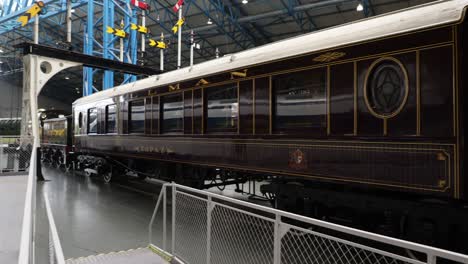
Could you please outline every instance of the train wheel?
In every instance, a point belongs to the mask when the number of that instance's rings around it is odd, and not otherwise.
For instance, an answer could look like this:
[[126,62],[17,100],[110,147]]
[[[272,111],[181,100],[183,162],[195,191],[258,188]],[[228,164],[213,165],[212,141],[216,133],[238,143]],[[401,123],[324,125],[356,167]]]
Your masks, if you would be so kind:
[[113,179],[113,168],[111,165],[108,170],[104,173],[102,177],[105,183],[110,183]]

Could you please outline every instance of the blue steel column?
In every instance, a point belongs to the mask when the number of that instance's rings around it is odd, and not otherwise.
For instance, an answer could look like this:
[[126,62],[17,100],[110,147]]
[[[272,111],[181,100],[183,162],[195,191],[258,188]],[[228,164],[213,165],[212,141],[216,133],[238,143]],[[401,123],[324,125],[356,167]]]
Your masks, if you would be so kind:
[[[124,40],[125,46],[126,56],[124,56],[124,62],[135,64],[137,63],[137,52],[138,48],[137,37],[138,34],[136,30],[130,30],[130,23],[138,24],[137,13],[136,8],[130,8],[130,10],[127,9],[128,14],[131,14],[125,16],[124,22],[126,31],[130,33],[129,38]],[[128,83],[136,81],[136,75],[124,74],[124,83]],[[131,7],[130,0],[126,0],[126,7]]]
[[[93,55],[93,50],[94,28],[94,0],[89,0],[87,8],[87,22],[86,29],[84,37],[85,38],[84,42],[84,53],[89,55]],[[83,96],[91,95],[93,92],[93,69],[88,67],[83,67]]]
[[[98,0],[94,1],[90,0],[88,4],[88,17],[84,45],[84,53],[91,55],[98,55],[108,59],[119,60],[119,50],[115,49],[115,42],[120,42],[119,38],[106,32],[108,26],[114,28],[120,28],[120,24],[123,19],[124,22],[124,29],[129,35],[124,41],[124,62],[135,64],[137,63],[137,49],[138,45],[137,32],[130,29],[130,23],[137,24],[136,9],[131,7],[130,0]],[[83,77],[83,94],[87,96],[98,90],[93,85],[93,80],[100,71],[85,67]],[[104,71],[102,80],[102,89],[109,89],[122,83],[115,83],[114,72],[110,71]],[[127,83],[135,81],[137,76],[125,74],[123,83]],[[95,6],[102,6],[102,17],[96,17],[95,12]],[[102,41],[101,43],[95,33],[99,33],[100,30],[102,33]]]
[[[114,47],[114,41],[112,41],[114,37],[113,35],[106,33],[107,28],[108,26],[113,28],[117,27],[114,24],[114,3],[110,0],[104,0],[103,5],[103,57],[109,59],[115,59],[110,52]],[[114,87],[114,73],[111,71],[104,71],[103,86],[103,90],[108,89]]]

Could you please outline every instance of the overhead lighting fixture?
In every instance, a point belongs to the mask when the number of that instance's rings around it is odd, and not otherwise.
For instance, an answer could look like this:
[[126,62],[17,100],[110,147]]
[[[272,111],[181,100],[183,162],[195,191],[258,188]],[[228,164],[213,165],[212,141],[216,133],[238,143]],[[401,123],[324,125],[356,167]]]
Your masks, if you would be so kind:
[[242,4],[247,4],[248,2],[248,0],[242,0]]
[[0,64],[3,64],[3,61],[0,61]]
[[358,6],[356,8],[357,11],[359,12],[363,11],[364,8],[361,2],[359,2]]
[[68,80],[70,79],[70,77],[66,76],[65,75],[65,79]]
[[207,22],[208,26],[209,25],[213,24],[213,21],[212,23],[211,18],[209,18]]
[[0,48],[0,53],[4,53],[4,50]]

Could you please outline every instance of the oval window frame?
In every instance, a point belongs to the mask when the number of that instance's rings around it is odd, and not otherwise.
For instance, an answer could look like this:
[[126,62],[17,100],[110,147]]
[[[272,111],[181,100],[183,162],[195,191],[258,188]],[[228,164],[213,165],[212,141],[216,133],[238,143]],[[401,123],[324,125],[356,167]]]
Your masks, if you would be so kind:
[[[363,88],[364,100],[367,107],[370,113],[374,116],[381,119],[389,119],[394,117],[402,111],[406,104],[408,99],[409,93],[409,80],[408,73],[406,69],[401,61],[393,57],[383,57],[376,60],[372,63],[368,69],[366,74]],[[402,101],[395,111],[390,114],[385,114],[377,113],[371,106],[368,96],[368,85],[371,74],[378,65],[385,61],[390,61],[396,63],[400,68],[403,73],[404,81],[404,86],[405,90],[404,93],[404,97]]]

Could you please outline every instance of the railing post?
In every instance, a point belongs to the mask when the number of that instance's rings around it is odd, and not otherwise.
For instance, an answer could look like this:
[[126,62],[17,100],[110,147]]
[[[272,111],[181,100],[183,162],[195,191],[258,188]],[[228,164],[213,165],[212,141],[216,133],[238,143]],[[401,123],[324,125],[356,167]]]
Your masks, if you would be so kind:
[[167,234],[166,229],[167,209],[167,201],[166,197],[167,191],[166,193],[167,185],[163,185],[163,222],[163,248],[166,252],[167,251],[166,242],[166,238]]
[[427,257],[427,264],[436,264],[437,262],[437,257],[431,254],[428,254]]
[[277,213],[275,213],[274,233],[274,251],[273,258],[274,256],[273,263],[276,264],[280,264],[281,252],[281,243],[280,228],[281,216]]
[[207,204],[207,228],[206,255],[206,264],[210,264],[211,262],[211,214],[213,207],[212,201],[212,197],[208,195]]
[[176,221],[176,185],[173,181],[172,186],[172,239],[171,243],[172,245],[171,250],[171,254],[174,255],[175,255],[175,239]]

